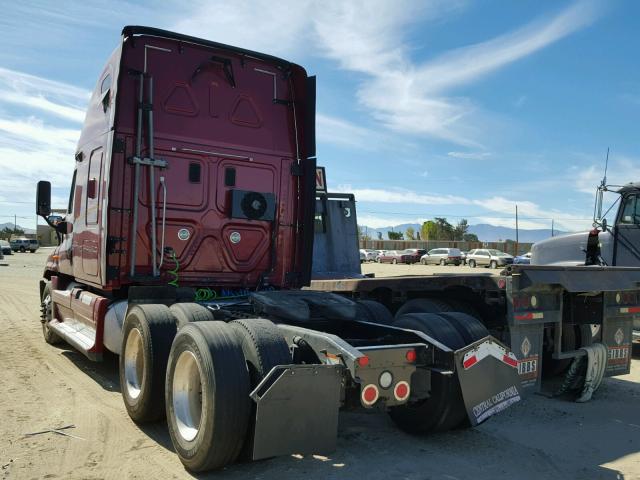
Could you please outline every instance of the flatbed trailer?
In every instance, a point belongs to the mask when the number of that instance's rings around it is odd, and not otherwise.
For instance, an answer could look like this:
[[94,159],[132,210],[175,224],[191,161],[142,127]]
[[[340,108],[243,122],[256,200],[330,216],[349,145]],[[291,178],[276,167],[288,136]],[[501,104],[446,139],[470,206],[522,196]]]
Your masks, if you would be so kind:
[[315,222],[315,80],[301,66],[264,54],[154,28],[129,25],[123,29],[121,41],[105,65],[91,98],[76,153],[67,212],[62,219],[51,215],[51,183],[40,181],[37,192],[37,212],[58,232],[61,242],[48,258],[40,285],[42,331],[46,343],[66,342],[95,362],[110,352],[119,356],[120,387],[125,408],[133,421],[140,423],[166,419],[173,446],[187,470],[199,471],[221,468],[239,459],[259,459],[294,453],[326,453],[335,448],[339,408],[375,408],[387,413],[404,430],[421,434],[477,424],[522,398],[514,354],[473,316],[435,317],[417,311],[395,321],[382,302],[357,301],[334,293],[303,290],[310,283]]
[[314,261],[314,277],[309,288],[316,291],[335,293],[356,300],[371,300],[381,303],[397,316],[416,311],[448,315],[452,312],[462,312],[479,319],[492,335],[511,348],[518,361],[518,371],[524,393],[541,392],[542,377],[551,377],[566,370],[572,359],[588,355],[586,347],[596,344],[605,345],[607,358],[602,371],[603,377],[629,374],[635,323],[640,322],[640,267],[512,265],[497,275],[489,273],[459,273],[443,274],[374,278],[361,275],[358,254],[357,222],[355,198],[349,194],[322,193],[317,196],[317,221]]

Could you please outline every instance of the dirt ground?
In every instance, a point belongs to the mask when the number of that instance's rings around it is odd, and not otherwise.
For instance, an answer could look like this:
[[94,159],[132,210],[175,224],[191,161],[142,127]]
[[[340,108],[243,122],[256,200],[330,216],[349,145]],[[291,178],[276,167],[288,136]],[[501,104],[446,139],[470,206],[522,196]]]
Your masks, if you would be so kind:
[[[528,398],[477,428],[424,437],[410,436],[398,431],[384,413],[346,413],[341,415],[337,451],[329,456],[293,456],[232,466],[223,471],[199,477],[222,479],[322,479],[332,478],[403,479],[640,479],[640,359],[640,350],[637,345],[631,375],[606,380],[591,403],[579,404],[537,396]],[[127,478],[193,478],[183,468],[173,452],[165,423],[138,428],[128,417],[120,398],[116,357],[111,356],[101,363],[92,363],[68,347],[49,347],[42,338],[39,320],[38,280],[48,251],[42,248],[38,253],[7,256],[0,267],[0,460],[0,479],[58,478],[62,479]],[[422,274],[442,267],[373,266],[378,275],[396,273],[405,268]],[[74,424],[70,437],[49,433],[32,436],[24,434]],[[471,270],[464,267],[443,267],[452,272]]]

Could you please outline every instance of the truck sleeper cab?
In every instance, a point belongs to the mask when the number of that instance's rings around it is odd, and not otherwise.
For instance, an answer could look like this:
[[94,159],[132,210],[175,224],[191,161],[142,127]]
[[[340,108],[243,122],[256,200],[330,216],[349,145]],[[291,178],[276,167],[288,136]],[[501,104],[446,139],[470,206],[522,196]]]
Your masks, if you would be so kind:
[[186,468],[197,471],[220,468],[242,457],[256,459],[297,452],[328,452],[335,448],[339,407],[386,409],[401,428],[417,432],[441,431],[468,423],[475,425],[521,398],[514,356],[472,318],[430,319],[414,312],[398,324],[380,302],[358,302],[330,293],[301,290],[310,282],[315,223],[315,81],[302,67],[278,58],[154,28],[129,26],[100,76],[91,98],[77,150],[67,214],[60,222],[52,220],[50,182],[38,183],[37,210],[61,235],[61,243],[48,258],[40,287],[42,332],[47,343],[67,342],[93,360],[100,360],[105,350],[118,354],[122,398],[129,415],[136,423],[167,419],[173,446]]

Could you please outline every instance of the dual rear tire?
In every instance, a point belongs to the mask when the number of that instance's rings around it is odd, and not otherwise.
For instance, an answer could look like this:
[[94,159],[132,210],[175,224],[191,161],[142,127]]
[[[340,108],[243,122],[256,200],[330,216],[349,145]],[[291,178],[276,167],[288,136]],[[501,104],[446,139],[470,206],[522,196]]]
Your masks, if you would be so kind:
[[[422,332],[453,350],[456,350],[490,335],[488,331],[476,317],[458,310],[461,306],[473,311],[466,303],[433,299],[415,299],[404,304],[397,312],[394,326],[415,330]],[[440,432],[467,425],[468,420],[459,382],[456,376],[432,373],[429,398],[392,408],[389,413],[392,419],[401,429],[414,434],[433,432]]]
[[120,380],[123,399],[129,415],[135,422],[142,423],[156,421],[166,417],[173,446],[186,469],[196,472],[220,468],[235,461],[240,456],[250,459],[253,445],[252,433],[255,420],[255,405],[248,395],[276,365],[291,364],[291,357],[287,343],[273,323],[264,319],[240,320],[228,323],[213,320],[207,309],[196,304],[174,304],[170,308],[164,305],[139,305],[130,309],[123,326],[123,340],[120,358]]

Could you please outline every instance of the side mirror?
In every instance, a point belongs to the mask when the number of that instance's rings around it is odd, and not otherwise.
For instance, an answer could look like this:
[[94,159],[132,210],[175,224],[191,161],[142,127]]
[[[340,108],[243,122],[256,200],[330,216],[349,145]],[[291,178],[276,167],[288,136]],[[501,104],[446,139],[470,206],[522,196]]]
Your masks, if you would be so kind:
[[608,227],[608,226],[606,218],[603,218],[601,222],[602,230],[606,232]]
[[48,217],[51,213],[51,183],[48,181],[39,181],[37,185],[36,208],[36,212],[38,216]]

